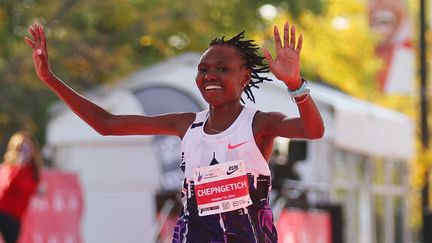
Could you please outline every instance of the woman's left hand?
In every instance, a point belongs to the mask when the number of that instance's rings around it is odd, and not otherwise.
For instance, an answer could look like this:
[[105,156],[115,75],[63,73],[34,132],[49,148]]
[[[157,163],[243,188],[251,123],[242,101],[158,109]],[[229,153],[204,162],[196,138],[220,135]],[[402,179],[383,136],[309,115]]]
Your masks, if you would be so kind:
[[277,26],[274,27],[274,37],[276,48],[277,54],[274,60],[270,53],[267,49],[264,49],[264,56],[267,61],[269,65],[270,71],[274,74],[276,78],[282,81],[287,85],[290,90],[295,90],[299,88],[302,83],[300,77],[300,54],[302,46],[303,38],[301,33],[298,38],[296,46],[296,30],[294,25],[290,26],[287,21],[284,26],[284,43],[282,43]]

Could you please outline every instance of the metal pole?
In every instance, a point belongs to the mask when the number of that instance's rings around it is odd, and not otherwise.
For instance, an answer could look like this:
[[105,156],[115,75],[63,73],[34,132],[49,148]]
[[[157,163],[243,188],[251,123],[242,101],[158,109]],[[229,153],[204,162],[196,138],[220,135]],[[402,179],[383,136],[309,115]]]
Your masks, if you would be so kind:
[[[420,0],[420,32],[419,41],[420,49],[419,47],[420,77],[420,126],[421,146],[422,144],[421,152],[426,152],[429,147],[429,139],[428,116],[428,105],[427,70],[427,61],[426,56],[427,52],[426,33],[426,4],[425,0]],[[428,242],[432,242],[431,226],[431,217],[429,207],[429,168],[426,169],[424,186],[422,192],[422,209],[423,221],[422,236],[424,243]],[[428,164],[428,161],[423,162]]]
[[421,129],[421,137],[422,149],[429,149],[429,140],[428,117],[428,103],[427,82],[427,62],[426,55],[427,51],[426,40],[425,35],[426,37],[426,20],[425,11],[426,7],[425,0],[420,0],[420,52],[420,95],[421,117],[420,123]]

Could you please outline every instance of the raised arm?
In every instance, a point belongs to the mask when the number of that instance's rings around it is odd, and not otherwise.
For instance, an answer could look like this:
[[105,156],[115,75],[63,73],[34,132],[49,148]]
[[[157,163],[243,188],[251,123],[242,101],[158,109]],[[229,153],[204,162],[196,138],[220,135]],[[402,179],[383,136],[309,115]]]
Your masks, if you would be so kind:
[[43,26],[37,23],[35,23],[28,28],[32,38],[25,37],[25,42],[32,48],[33,54],[33,59],[37,75],[58,97],[64,101],[69,108],[83,120],[99,133],[103,135],[150,135],[154,134],[183,136],[188,126],[194,119],[194,114],[190,113],[177,113],[155,116],[127,115],[114,115],[79,94],[55,76],[51,70],[49,62],[47,44]]
[[[301,138],[312,139],[322,137],[324,132],[324,125],[320,114],[310,94],[304,94],[303,89],[303,81],[300,75],[300,55],[303,39],[301,33],[296,43],[296,31],[294,25],[290,27],[287,21],[284,26],[284,33],[283,44],[280,37],[278,28],[274,26],[274,36],[277,53],[274,59],[268,50],[264,50],[264,55],[269,65],[271,71],[279,80],[283,81],[291,92],[297,91],[299,95],[292,99],[297,104],[300,114],[300,118],[288,118],[284,115],[280,113],[266,113],[262,117],[264,122],[263,129],[264,135],[271,136],[279,136],[293,138]],[[287,91],[287,97],[291,97]]]

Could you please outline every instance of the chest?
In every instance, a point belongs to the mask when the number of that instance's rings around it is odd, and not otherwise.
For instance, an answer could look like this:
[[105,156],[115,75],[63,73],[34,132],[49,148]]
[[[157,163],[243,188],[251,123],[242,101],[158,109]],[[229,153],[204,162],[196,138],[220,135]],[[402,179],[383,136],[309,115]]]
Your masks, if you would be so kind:
[[190,130],[183,139],[182,144],[182,163],[185,169],[185,178],[192,179],[194,170],[196,169],[229,162],[233,161],[242,160],[245,162],[246,170],[251,173],[269,174],[267,162],[261,153],[255,142],[251,126],[241,126],[237,129],[231,130],[229,133],[212,135],[210,136],[203,133],[201,129],[193,131],[193,129]]

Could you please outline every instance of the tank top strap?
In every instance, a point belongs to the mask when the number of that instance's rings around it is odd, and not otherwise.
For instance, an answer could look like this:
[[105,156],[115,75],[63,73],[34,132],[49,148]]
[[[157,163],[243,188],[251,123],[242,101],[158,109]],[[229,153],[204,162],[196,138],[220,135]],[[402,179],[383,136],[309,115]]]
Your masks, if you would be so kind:
[[204,110],[200,112],[196,113],[196,116],[194,121],[191,125],[193,129],[194,126],[200,126],[206,121],[208,114],[209,110],[207,109],[205,110]]
[[251,125],[250,127],[252,127],[253,120],[255,115],[258,110],[257,109],[246,106],[245,105],[243,112],[243,118],[247,123]]

